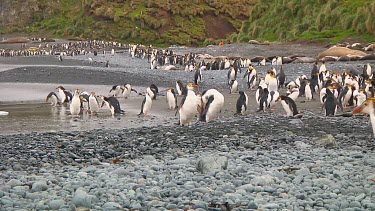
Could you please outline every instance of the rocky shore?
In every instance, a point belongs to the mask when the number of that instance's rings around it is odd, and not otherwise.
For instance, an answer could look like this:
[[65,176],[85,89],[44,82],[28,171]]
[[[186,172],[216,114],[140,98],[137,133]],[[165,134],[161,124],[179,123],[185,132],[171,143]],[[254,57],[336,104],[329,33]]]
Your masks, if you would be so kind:
[[[73,127],[68,131],[32,132],[0,136],[0,210],[228,210],[375,210],[375,145],[368,119],[364,117],[324,117],[317,102],[305,103],[298,102],[298,107],[304,111],[302,119],[285,118],[280,108],[276,112],[256,113],[254,105],[245,116],[233,116],[235,97],[226,94],[227,106],[218,120],[208,123],[199,122],[189,127],[178,126],[173,118],[164,126],[142,127],[142,121],[138,127],[117,129],[103,128],[75,131]],[[192,81],[192,73],[177,71],[149,70],[147,60],[131,59],[127,54],[117,54],[110,58],[111,68],[100,66],[108,57],[97,57],[95,65],[87,65],[87,56],[80,56],[60,62],[55,58],[32,58],[2,59],[0,63],[27,66],[0,72],[0,82],[57,83],[81,84],[83,80],[89,84],[110,85],[128,80],[139,86],[147,86],[156,80],[160,87],[174,86],[175,80]],[[205,71],[202,89],[214,87],[223,92],[228,92],[226,81],[226,71]],[[289,80],[311,71],[311,64],[286,64],[285,68]],[[329,62],[326,67],[339,70],[354,68],[358,70],[363,66],[362,62]],[[270,66],[256,68],[263,74]]]

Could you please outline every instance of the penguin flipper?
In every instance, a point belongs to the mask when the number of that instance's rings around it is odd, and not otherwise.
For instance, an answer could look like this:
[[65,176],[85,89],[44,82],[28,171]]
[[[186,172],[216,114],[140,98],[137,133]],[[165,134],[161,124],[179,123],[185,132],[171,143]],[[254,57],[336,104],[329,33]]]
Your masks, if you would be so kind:
[[133,88],[130,90],[136,93],[139,93],[134,89]]

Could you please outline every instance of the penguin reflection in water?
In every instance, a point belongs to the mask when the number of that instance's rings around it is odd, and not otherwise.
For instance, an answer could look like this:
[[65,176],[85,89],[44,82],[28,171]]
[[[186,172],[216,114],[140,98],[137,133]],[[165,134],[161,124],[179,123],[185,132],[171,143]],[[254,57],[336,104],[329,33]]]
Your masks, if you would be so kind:
[[103,101],[101,107],[103,107],[105,103],[110,110],[112,115],[119,114],[123,114],[126,112],[121,109],[119,101],[114,97],[113,96],[111,97],[100,96],[100,97]]
[[51,106],[56,107],[58,105],[60,105],[59,99],[56,93],[54,92],[50,92],[46,98],[46,102],[48,102],[50,99],[51,105]]

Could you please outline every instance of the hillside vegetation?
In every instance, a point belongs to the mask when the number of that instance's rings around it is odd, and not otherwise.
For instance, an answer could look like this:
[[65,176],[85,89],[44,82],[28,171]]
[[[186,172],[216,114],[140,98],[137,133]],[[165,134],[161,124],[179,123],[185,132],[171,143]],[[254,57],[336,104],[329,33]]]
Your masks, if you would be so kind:
[[246,42],[252,39],[275,41],[276,40],[315,39],[337,41],[348,36],[359,36],[370,41],[375,41],[375,1],[371,0],[217,0],[74,0],[52,1],[48,0],[3,0],[0,4],[0,34],[13,33],[29,33],[34,35],[73,38],[84,38],[114,40],[159,45],[167,44],[188,45],[205,45],[225,39],[232,42]]
[[232,35],[231,40],[234,42],[245,42],[250,39],[273,40],[293,40],[301,38],[327,40],[334,42],[339,41],[348,36],[358,36],[369,41],[375,41],[375,0],[272,0],[260,0],[258,3],[250,8],[250,16],[249,20],[243,22],[242,26],[238,34]]

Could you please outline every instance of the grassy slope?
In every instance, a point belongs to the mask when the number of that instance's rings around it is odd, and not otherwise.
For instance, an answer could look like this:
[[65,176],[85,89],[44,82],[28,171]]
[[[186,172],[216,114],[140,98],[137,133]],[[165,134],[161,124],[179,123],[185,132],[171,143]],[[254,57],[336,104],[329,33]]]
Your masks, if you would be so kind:
[[308,39],[329,40],[327,41],[336,42],[348,36],[358,36],[369,41],[375,41],[375,1],[371,0],[276,0],[272,1],[268,0],[260,0],[260,2],[251,8],[250,20],[243,22],[242,27],[239,33],[231,36],[232,42],[244,42],[250,39],[273,40],[285,40]]
[[[38,0],[39,10],[31,12],[32,17],[25,21],[28,27],[20,26],[18,21],[14,21],[15,24],[0,28],[0,33],[23,32],[61,37],[74,37],[123,41],[159,45],[165,44],[198,45],[211,43],[214,39],[218,41],[226,36],[210,38],[209,35],[214,36],[218,30],[230,30],[218,27],[213,29],[207,26],[211,20],[226,20],[221,26],[231,26],[233,34],[227,38],[234,42],[246,42],[251,39],[266,40],[272,41],[277,40],[314,39],[336,42],[348,36],[359,36],[369,41],[375,41],[375,2],[371,0],[193,0],[189,1],[183,0],[64,0],[56,1]],[[47,14],[43,11],[52,11]]]

